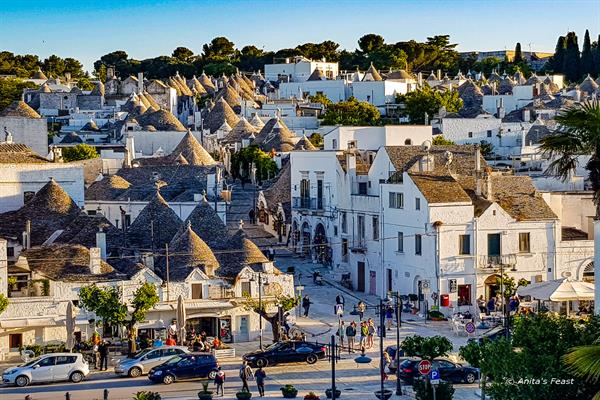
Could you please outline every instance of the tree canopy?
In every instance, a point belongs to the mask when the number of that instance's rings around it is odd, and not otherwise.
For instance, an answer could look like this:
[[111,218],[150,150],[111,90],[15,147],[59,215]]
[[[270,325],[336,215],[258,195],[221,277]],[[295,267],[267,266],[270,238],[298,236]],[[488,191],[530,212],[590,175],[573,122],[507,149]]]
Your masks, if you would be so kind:
[[8,307],[9,302],[8,298],[5,295],[1,294],[0,295],[0,316]]
[[355,97],[351,97],[346,101],[342,101],[328,106],[323,119],[323,125],[347,125],[352,126],[375,125],[379,125],[381,116],[379,110],[373,105],[367,102],[359,101]]
[[79,61],[73,58],[62,58],[56,55],[52,55],[41,61],[38,56],[29,54],[21,55],[16,55],[11,52],[3,51],[0,54],[0,75],[14,75],[20,78],[30,78],[40,67],[47,77],[59,77],[69,73],[72,78],[79,78],[84,76],[83,66]]
[[445,107],[448,112],[456,112],[461,108],[463,103],[459,96],[457,91],[442,91],[434,90],[427,85],[425,85],[420,89],[410,92],[405,95],[399,96],[398,101],[405,103],[405,111],[413,124],[425,124],[425,114],[426,112],[429,119],[439,111],[440,107]]
[[35,88],[38,86],[31,82],[26,82],[20,79],[12,78],[0,78],[0,110],[2,110],[16,100],[20,100],[24,89],[29,88]]
[[63,148],[62,153],[64,161],[69,162],[73,161],[77,161],[91,159],[99,157],[99,155],[94,147],[87,144],[82,143],[76,145],[72,147],[67,147]]
[[585,32],[582,50],[579,50],[578,38],[576,32],[569,32],[564,36],[559,36],[554,53],[545,66],[545,70],[555,73],[563,73],[569,82],[575,82],[580,80],[588,74],[594,77],[600,76],[600,34],[597,41],[592,42],[588,29]]
[[250,178],[251,173],[250,169],[252,164],[256,169],[256,179],[260,181],[269,179],[275,177],[278,169],[276,163],[270,155],[262,150],[257,145],[251,145],[233,154],[232,159],[232,173],[235,178],[239,177]]

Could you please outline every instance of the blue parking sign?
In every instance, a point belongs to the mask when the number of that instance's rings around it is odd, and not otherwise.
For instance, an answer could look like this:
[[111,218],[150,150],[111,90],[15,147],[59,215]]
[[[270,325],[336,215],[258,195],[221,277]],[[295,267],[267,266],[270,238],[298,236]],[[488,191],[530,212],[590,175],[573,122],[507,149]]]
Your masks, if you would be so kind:
[[439,384],[440,380],[440,375],[438,370],[434,369],[432,369],[430,373],[430,381],[432,385]]

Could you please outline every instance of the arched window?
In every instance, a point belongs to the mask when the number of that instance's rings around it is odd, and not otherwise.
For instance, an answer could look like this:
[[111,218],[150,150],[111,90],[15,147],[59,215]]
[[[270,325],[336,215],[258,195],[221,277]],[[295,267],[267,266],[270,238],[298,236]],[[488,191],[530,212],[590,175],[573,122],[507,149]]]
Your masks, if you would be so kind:
[[582,278],[583,282],[592,282],[592,284],[595,280],[594,267],[594,262],[592,261],[586,265],[583,271]]

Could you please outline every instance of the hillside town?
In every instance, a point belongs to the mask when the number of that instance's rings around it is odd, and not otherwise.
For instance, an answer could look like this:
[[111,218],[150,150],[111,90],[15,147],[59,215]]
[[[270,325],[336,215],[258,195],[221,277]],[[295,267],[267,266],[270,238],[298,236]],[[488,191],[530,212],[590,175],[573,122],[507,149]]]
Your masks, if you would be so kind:
[[600,314],[600,281],[595,276],[600,264],[600,37],[595,41],[591,27],[579,48],[575,31],[559,37],[555,52],[525,51],[518,42],[513,50],[458,52],[447,34],[392,44],[378,34],[364,34],[353,53],[328,40],[269,53],[251,45],[239,50],[226,37],[216,37],[198,53],[178,46],[172,55],[137,61],[121,50],[101,56],[87,72],[78,60],[0,52],[0,362],[2,399],[170,399],[325,398],[372,399],[589,399],[600,394],[597,363]]

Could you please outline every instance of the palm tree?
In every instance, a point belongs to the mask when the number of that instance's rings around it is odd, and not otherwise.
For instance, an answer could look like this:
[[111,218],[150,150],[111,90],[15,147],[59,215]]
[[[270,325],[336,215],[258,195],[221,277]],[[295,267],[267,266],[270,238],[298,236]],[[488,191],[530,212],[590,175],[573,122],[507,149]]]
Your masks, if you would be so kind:
[[[594,383],[600,380],[600,340],[597,340],[594,345],[575,347],[562,357],[563,362],[568,365],[567,370],[576,376],[586,378]],[[600,400],[600,391],[594,396],[593,400]]]

